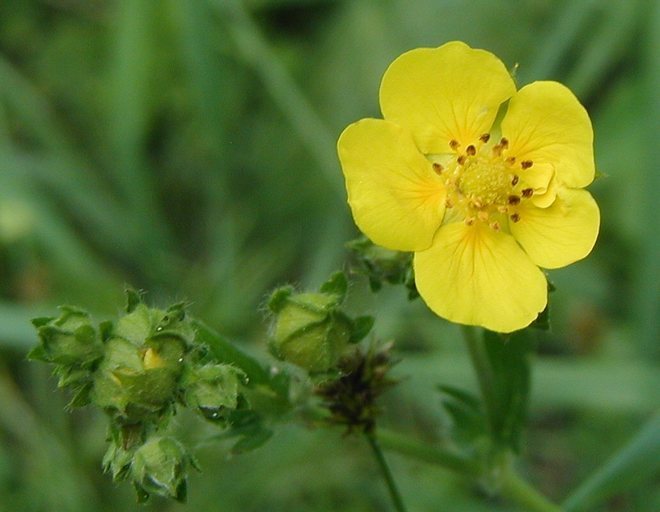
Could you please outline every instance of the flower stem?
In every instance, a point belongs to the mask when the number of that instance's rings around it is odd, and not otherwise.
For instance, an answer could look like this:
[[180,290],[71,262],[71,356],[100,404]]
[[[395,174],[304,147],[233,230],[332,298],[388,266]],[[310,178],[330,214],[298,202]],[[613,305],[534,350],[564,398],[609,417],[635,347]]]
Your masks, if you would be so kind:
[[532,512],[561,512],[562,508],[556,505],[550,501],[533,487],[522,479],[513,469],[509,469],[504,475],[502,479],[500,491],[501,495],[518,504],[525,510]]
[[482,471],[481,466],[478,462],[446,449],[430,446],[427,444],[411,439],[406,436],[391,431],[379,429],[378,434],[378,440],[384,448],[415,459],[441,466],[466,476],[477,477],[481,475]]
[[477,332],[474,327],[468,326],[461,326],[461,330],[473,365],[475,370],[481,394],[486,410],[486,414],[489,426],[493,428],[493,420],[495,412],[494,379],[491,366],[488,360],[483,342],[479,337]]
[[[383,448],[393,451],[405,456],[425,462],[437,465],[468,477],[477,478],[481,477],[485,469],[477,461],[445,449],[430,446],[397,433],[386,430],[379,430],[378,439]],[[561,508],[551,502],[518,475],[512,467],[506,467],[501,477],[499,491],[502,496],[519,505],[524,510],[531,512],[561,512]]]
[[406,508],[399,492],[388,464],[385,458],[377,438],[373,433],[365,432],[365,436],[370,446],[387,485],[391,499],[397,512],[406,512]]

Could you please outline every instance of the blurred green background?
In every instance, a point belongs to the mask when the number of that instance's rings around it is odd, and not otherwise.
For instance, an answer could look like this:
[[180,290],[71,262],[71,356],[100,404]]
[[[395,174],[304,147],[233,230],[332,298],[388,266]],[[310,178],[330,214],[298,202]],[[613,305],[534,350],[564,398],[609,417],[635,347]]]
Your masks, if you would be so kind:
[[[148,299],[159,307],[184,298],[192,303],[191,312],[248,349],[265,354],[264,296],[283,281],[316,288],[332,270],[345,266],[344,242],[356,236],[347,206],[335,150],[336,137],[349,122],[378,114],[377,91],[386,66],[404,50],[458,39],[495,53],[510,67],[519,62],[518,84],[551,78],[568,84],[590,111],[595,128],[597,165],[602,177],[590,188],[602,208],[601,236],[589,259],[550,274],[559,291],[553,294],[553,332],[543,336],[535,365],[530,426],[524,441],[521,471],[543,491],[558,501],[630,439],[659,406],[658,280],[659,242],[657,207],[660,111],[660,8],[655,0],[414,0],[251,0],[11,0],[0,5],[0,511],[194,510],[198,511],[389,510],[386,492],[365,444],[333,432],[317,432],[284,425],[266,447],[243,456],[228,459],[226,446],[202,443],[214,429],[187,415],[176,419],[175,429],[195,447],[204,471],[191,477],[188,506],[156,500],[140,508],[129,485],[114,486],[101,469],[106,421],[98,411],[63,412],[66,401],[45,365],[25,362],[25,354],[37,341],[28,320],[66,302],[88,308],[98,319],[109,318],[121,308],[125,283],[149,291]],[[387,289],[373,297],[359,280],[352,292],[356,313],[377,313],[376,333],[382,339],[396,339],[401,362],[395,371],[406,380],[385,398],[384,424],[427,440],[443,439],[449,427],[433,388],[440,383],[476,388],[458,331],[426,310],[420,302],[408,303],[403,289]],[[474,487],[445,471],[393,456],[389,457],[411,511],[514,510],[506,504],[480,495]],[[594,510],[660,511],[660,477],[638,466],[629,484]]]

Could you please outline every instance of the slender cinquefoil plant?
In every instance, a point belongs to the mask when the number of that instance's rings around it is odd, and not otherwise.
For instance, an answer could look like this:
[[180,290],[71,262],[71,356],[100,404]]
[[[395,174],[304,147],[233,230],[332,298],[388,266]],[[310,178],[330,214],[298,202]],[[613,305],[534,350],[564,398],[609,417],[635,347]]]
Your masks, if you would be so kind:
[[493,54],[452,41],[438,48],[415,49],[398,57],[385,72],[379,93],[383,119],[363,119],[347,127],[339,138],[338,151],[354,220],[367,238],[351,242],[350,276],[365,274],[373,292],[387,284],[404,286],[411,301],[420,296],[435,314],[460,325],[480,384],[480,397],[453,386],[440,386],[444,408],[453,420],[452,441],[438,447],[381,428],[379,397],[399,381],[391,375],[393,343],[380,343],[371,333],[374,317],[353,314],[345,302],[350,283],[344,271],[335,273],[313,293],[285,285],[271,293],[267,305],[270,327],[267,338],[270,355],[249,356],[200,321],[190,317],[184,303],[161,309],[146,306],[140,294],[129,290],[126,311],[118,319],[97,324],[81,309],[66,306],[59,317],[35,319],[40,341],[31,357],[53,364],[61,386],[72,392],[71,408],[91,404],[104,411],[108,418],[108,449],[102,465],[117,480],[131,480],[141,501],[155,494],[182,501],[186,498],[188,470],[198,464],[190,449],[176,437],[170,423],[176,412],[189,409],[222,431],[213,439],[234,439],[233,454],[255,449],[267,441],[278,424],[287,421],[340,429],[347,435],[361,435],[374,455],[396,511],[406,511],[405,500],[384,455],[383,448],[447,468],[478,482],[488,494],[499,494],[534,512],[561,510],[519,477],[514,468],[528,409],[531,358],[536,344],[532,329],[548,329],[548,294],[552,289],[542,269],[561,268],[590,254],[599,231],[599,208],[585,187],[594,180],[593,132],[587,111],[566,87],[556,82],[534,82],[518,90],[510,73]]

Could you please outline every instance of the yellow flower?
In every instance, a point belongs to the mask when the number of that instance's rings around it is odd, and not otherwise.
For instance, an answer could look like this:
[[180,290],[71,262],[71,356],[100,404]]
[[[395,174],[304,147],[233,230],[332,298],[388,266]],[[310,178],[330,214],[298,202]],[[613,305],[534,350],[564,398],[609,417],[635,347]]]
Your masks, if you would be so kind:
[[[593,132],[587,112],[566,86],[550,81],[537,81],[518,90],[502,62],[488,51],[473,49],[461,42],[451,42],[434,49],[424,48],[412,50],[398,57],[385,72],[380,89],[380,104],[384,119],[363,119],[347,127],[338,140],[338,152],[345,178],[349,204],[358,227],[375,243],[394,250],[414,251],[414,268],[417,287],[426,304],[438,315],[456,323],[482,326],[498,332],[509,332],[528,326],[547,305],[547,281],[540,268],[560,268],[585,257],[592,249],[598,233],[600,217],[598,207],[589,193],[582,189],[594,179]],[[508,99],[508,107],[501,123],[495,124],[499,108]]]

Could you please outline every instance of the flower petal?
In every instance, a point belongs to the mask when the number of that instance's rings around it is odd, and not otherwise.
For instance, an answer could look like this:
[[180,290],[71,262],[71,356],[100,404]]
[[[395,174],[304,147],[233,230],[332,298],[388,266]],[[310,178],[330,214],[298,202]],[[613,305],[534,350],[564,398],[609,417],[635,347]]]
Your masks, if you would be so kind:
[[509,154],[516,157],[518,161],[530,160],[535,164],[552,164],[558,180],[569,187],[575,188],[584,187],[593,181],[595,170],[593,152],[593,130],[588,114],[571,91],[560,83],[548,81],[539,81],[526,86],[511,98],[507,112],[501,124],[502,133],[509,141]]
[[418,150],[409,132],[392,122],[374,119],[364,119],[347,127],[339,138],[338,151],[345,178],[349,202],[356,224],[372,241],[389,249],[405,251],[423,250],[429,247],[435,233],[442,221],[445,208],[446,190],[439,176],[434,172],[431,164]]
[[499,59],[485,50],[473,49],[461,42],[450,42],[438,48],[422,48],[409,51],[397,58],[385,72],[380,89],[380,103],[384,118],[411,129],[421,153],[447,153],[449,142],[453,139],[465,146],[475,141],[480,135],[489,132],[497,113],[499,105],[515,93],[515,85],[507,70]]
[[519,212],[520,220],[516,223],[510,223],[510,231],[536,265],[546,268],[559,268],[586,257],[593,248],[599,231],[600,215],[597,204],[587,191],[576,189],[560,189],[553,204],[546,208],[538,208],[529,203],[522,203]]
[[468,226],[463,223],[445,224],[436,235],[430,249],[415,254],[414,261],[415,278],[418,291],[428,306],[438,315],[451,321],[464,324],[482,326],[494,331],[509,332],[525,327],[530,324],[545,307],[547,302],[547,281],[540,269],[534,264],[510,235],[495,231],[480,223]]

